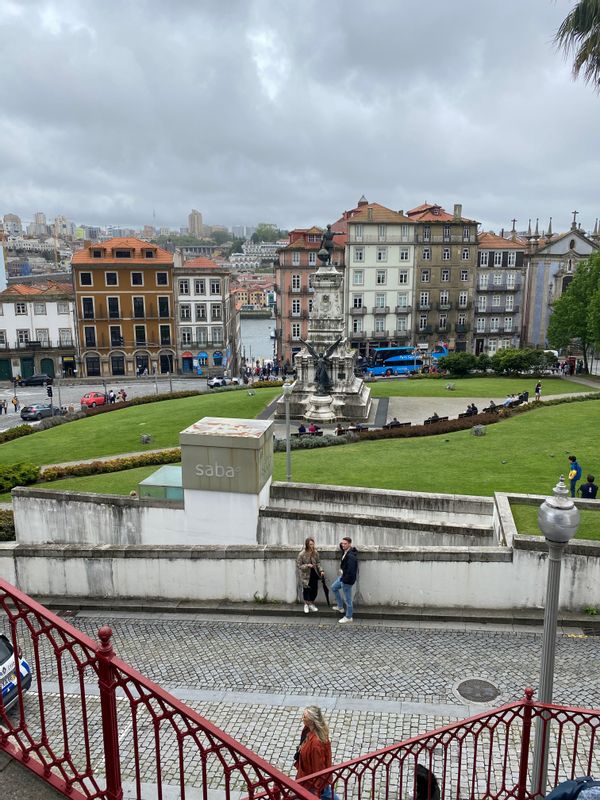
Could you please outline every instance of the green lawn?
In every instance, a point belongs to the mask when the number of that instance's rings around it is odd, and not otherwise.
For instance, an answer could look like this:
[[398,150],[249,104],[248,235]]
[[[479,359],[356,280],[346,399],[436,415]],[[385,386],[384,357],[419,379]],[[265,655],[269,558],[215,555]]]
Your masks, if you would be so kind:
[[[66,424],[0,445],[0,465],[23,461],[31,462],[39,465],[74,461],[122,453],[175,446],[179,446],[179,432],[204,416],[253,418],[282,392],[279,387],[258,389],[252,397],[243,389],[169,400],[117,410]],[[152,442],[148,445],[140,444],[140,434],[152,434]]]
[[[521,505],[514,502],[511,507],[517,530],[521,534],[542,536],[537,523],[538,506]],[[589,540],[600,541],[600,505],[597,511],[586,510],[580,511],[581,519],[580,526],[576,538]]]
[[[573,452],[577,455],[584,472],[600,473],[600,459],[596,439],[589,434],[596,430],[600,413],[600,400],[540,408],[487,427],[487,435],[477,438],[467,431],[410,439],[387,440],[312,450],[301,450],[292,452],[292,479],[299,482],[333,484],[431,492],[490,495],[497,491],[545,494],[551,491],[561,473],[566,473],[568,467],[567,456]],[[275,480],[285,480],[285,453],[275,453]]]
[[[444,397],[449,396],[469,398],[484,398],[488,399],[504,397],[508,394],[518,394],[527,390],[533,398],[534,388],[537,380],[533,378],[486,377],[469,378],[413,379],[403,378],[378,381],[368,384],[373,397],[403,396],[412,397]],[[582,392],[591,392],[595,389],[565,379],[555,378],[542,378],[543,396]],[[451,383],[456,387],[453,391],[449,391],[446,386]]]
[[[38,484],[35,488],[63,491],[68,491],[102,493],[120,495],[129,495],[132,490],[137,490],[139,482],[143,480],[154,472],[160,469],[160,465],[155,465],[131,469],[119,472],[72,478],[46,483]],[[0,502],[11,502],[11,494],[0,495]]]

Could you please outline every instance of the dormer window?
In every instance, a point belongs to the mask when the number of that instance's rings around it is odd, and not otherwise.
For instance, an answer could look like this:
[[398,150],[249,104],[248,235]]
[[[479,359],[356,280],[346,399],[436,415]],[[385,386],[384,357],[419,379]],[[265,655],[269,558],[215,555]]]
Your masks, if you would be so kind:
[[149,250],[145,250],[144,253],[145,258],[154,258],[155,256],[155,251],[153,250],[147,249]]
[[92,257],[95,258],[102,258],[102,250],[100,249],[92,249]]
[[440,211],[439,207],[435,206],[434,206],[432,210],[433,215],[439,215],[439,211]]
[[124,259],[133,257],[132,256],[132,251],[129,249],[117,249],[113,252],[115,253],[115,258],[120,258]]

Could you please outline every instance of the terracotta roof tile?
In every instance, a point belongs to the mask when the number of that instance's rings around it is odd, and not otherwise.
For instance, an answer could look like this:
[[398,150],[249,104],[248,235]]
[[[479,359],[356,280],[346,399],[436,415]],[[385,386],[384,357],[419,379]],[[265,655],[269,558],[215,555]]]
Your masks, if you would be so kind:
[[497,249],[503,249],[526,250],[526,244],[518,238],[514,241],[500,236],[492,232],[480,233],[478,237],[478,244],[480,249],[488,249],[492,250]]
[[[408,211],[407,214],[413,222],[449,222],[456,221],[453,214],[450,213],[437,204],[431,203],[425,203]],[[467,218],[461,216],[458,221],[465,223],[474,223],[477,221]]]
[[346,222],[350,223],[406,223],[412,221],[406,216],[383,206],[377,203],[369,203],[367,204],[362,204],[354,210],[350,212]]
[[226,269],[226,267],[216,262],[209,258],[201,256],[184,262],[180,269],[200,269],[216,271],[222,271]]
[[72,284],[64,283],[60,283],[49,280],[50,281],[33,284],[14,284],[8,287],[0,293],[0,296],[5,298],[17,296],[18,297],[63,297],[65,296],[74,297],[74,290]]
[[[114,262],[113,249],[133,249],[133,259],[119,259],[119,263],[123,262],[123,266],[127,263],[162,264],[173,264],[173,256],[167,251],[154,244],[132,237],[117,237],[101,242],[92,244],[73,254],[71,263],[91,265],[108,261]],[[142,250],[155,250],[155,258],[147,259],[143,254]],[[104,251],[102,258],[94,258],[91,251],[100,249]]]

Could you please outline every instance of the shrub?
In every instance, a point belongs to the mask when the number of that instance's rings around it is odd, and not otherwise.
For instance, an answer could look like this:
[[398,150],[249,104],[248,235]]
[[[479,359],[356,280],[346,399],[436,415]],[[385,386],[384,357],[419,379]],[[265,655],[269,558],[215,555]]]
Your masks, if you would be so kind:
[[181,460],[181,448],[172,448],[161,452],[143,453],[138,455],[101,461],[96,461],[65,466],[49,467],[42,471],[41,478],[43,482],[50,482],[69,477],[83,476],[114,472],[146,466],[176,463]]
[[25,436],[29,435],[36,432],[36,429],[30,425],[24,424],[4,431],[0,435],[0,444]]
[[457,353],[451,353],[446,356],[441,357],[438,361],[438,365],[441,370],[445,370],[455,376],[464,376],[476,368],[478,364],[477,358],[473,354],[465,352],[459,352]]
[[15,541],[14,515],[12,510],[6,509],[0,509],[0,541]]
[[248,385],[247,384],[246,388],[267,388],[278,387],[282,386],[284,382],[283,380],[271,381],[260,380]]
[[35,464],[23,462],[8,465],[0,466],[0,493],[4,493],[9,491],[16,486],[21,486],[34,483],[39,479],[40,468]]
[[497,414],[480,414],[460,419],[452,419],[426,425],[415,425],[403,428],[376,429],[358,432],[359,441],[369,441],[394,438],[410,438],[434,435],[469,429],[476,425],[487,424],[494,424],[500,420]]
[[[292,437],[290,441],[291,446],[291,450],[310,449],[346,444],[352,441],[356,441],[356,434],[347,434],[343,436],[338,436],[327,434],[320,437],[307,435],[303,436]],[[274,452],[281,452],[286,450],[286,439],[274,439]]]

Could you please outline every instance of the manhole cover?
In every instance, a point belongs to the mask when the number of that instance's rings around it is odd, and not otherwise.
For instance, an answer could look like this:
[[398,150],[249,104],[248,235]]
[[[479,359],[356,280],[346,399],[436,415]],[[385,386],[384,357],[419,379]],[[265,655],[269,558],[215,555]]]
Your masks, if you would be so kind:
[[473,678],[463,681],[458,685],[457,690],[462,697],[471,702],[484,703],[490,702],[496,699],[500,694],[498,688],[490,682],[482,679]]

